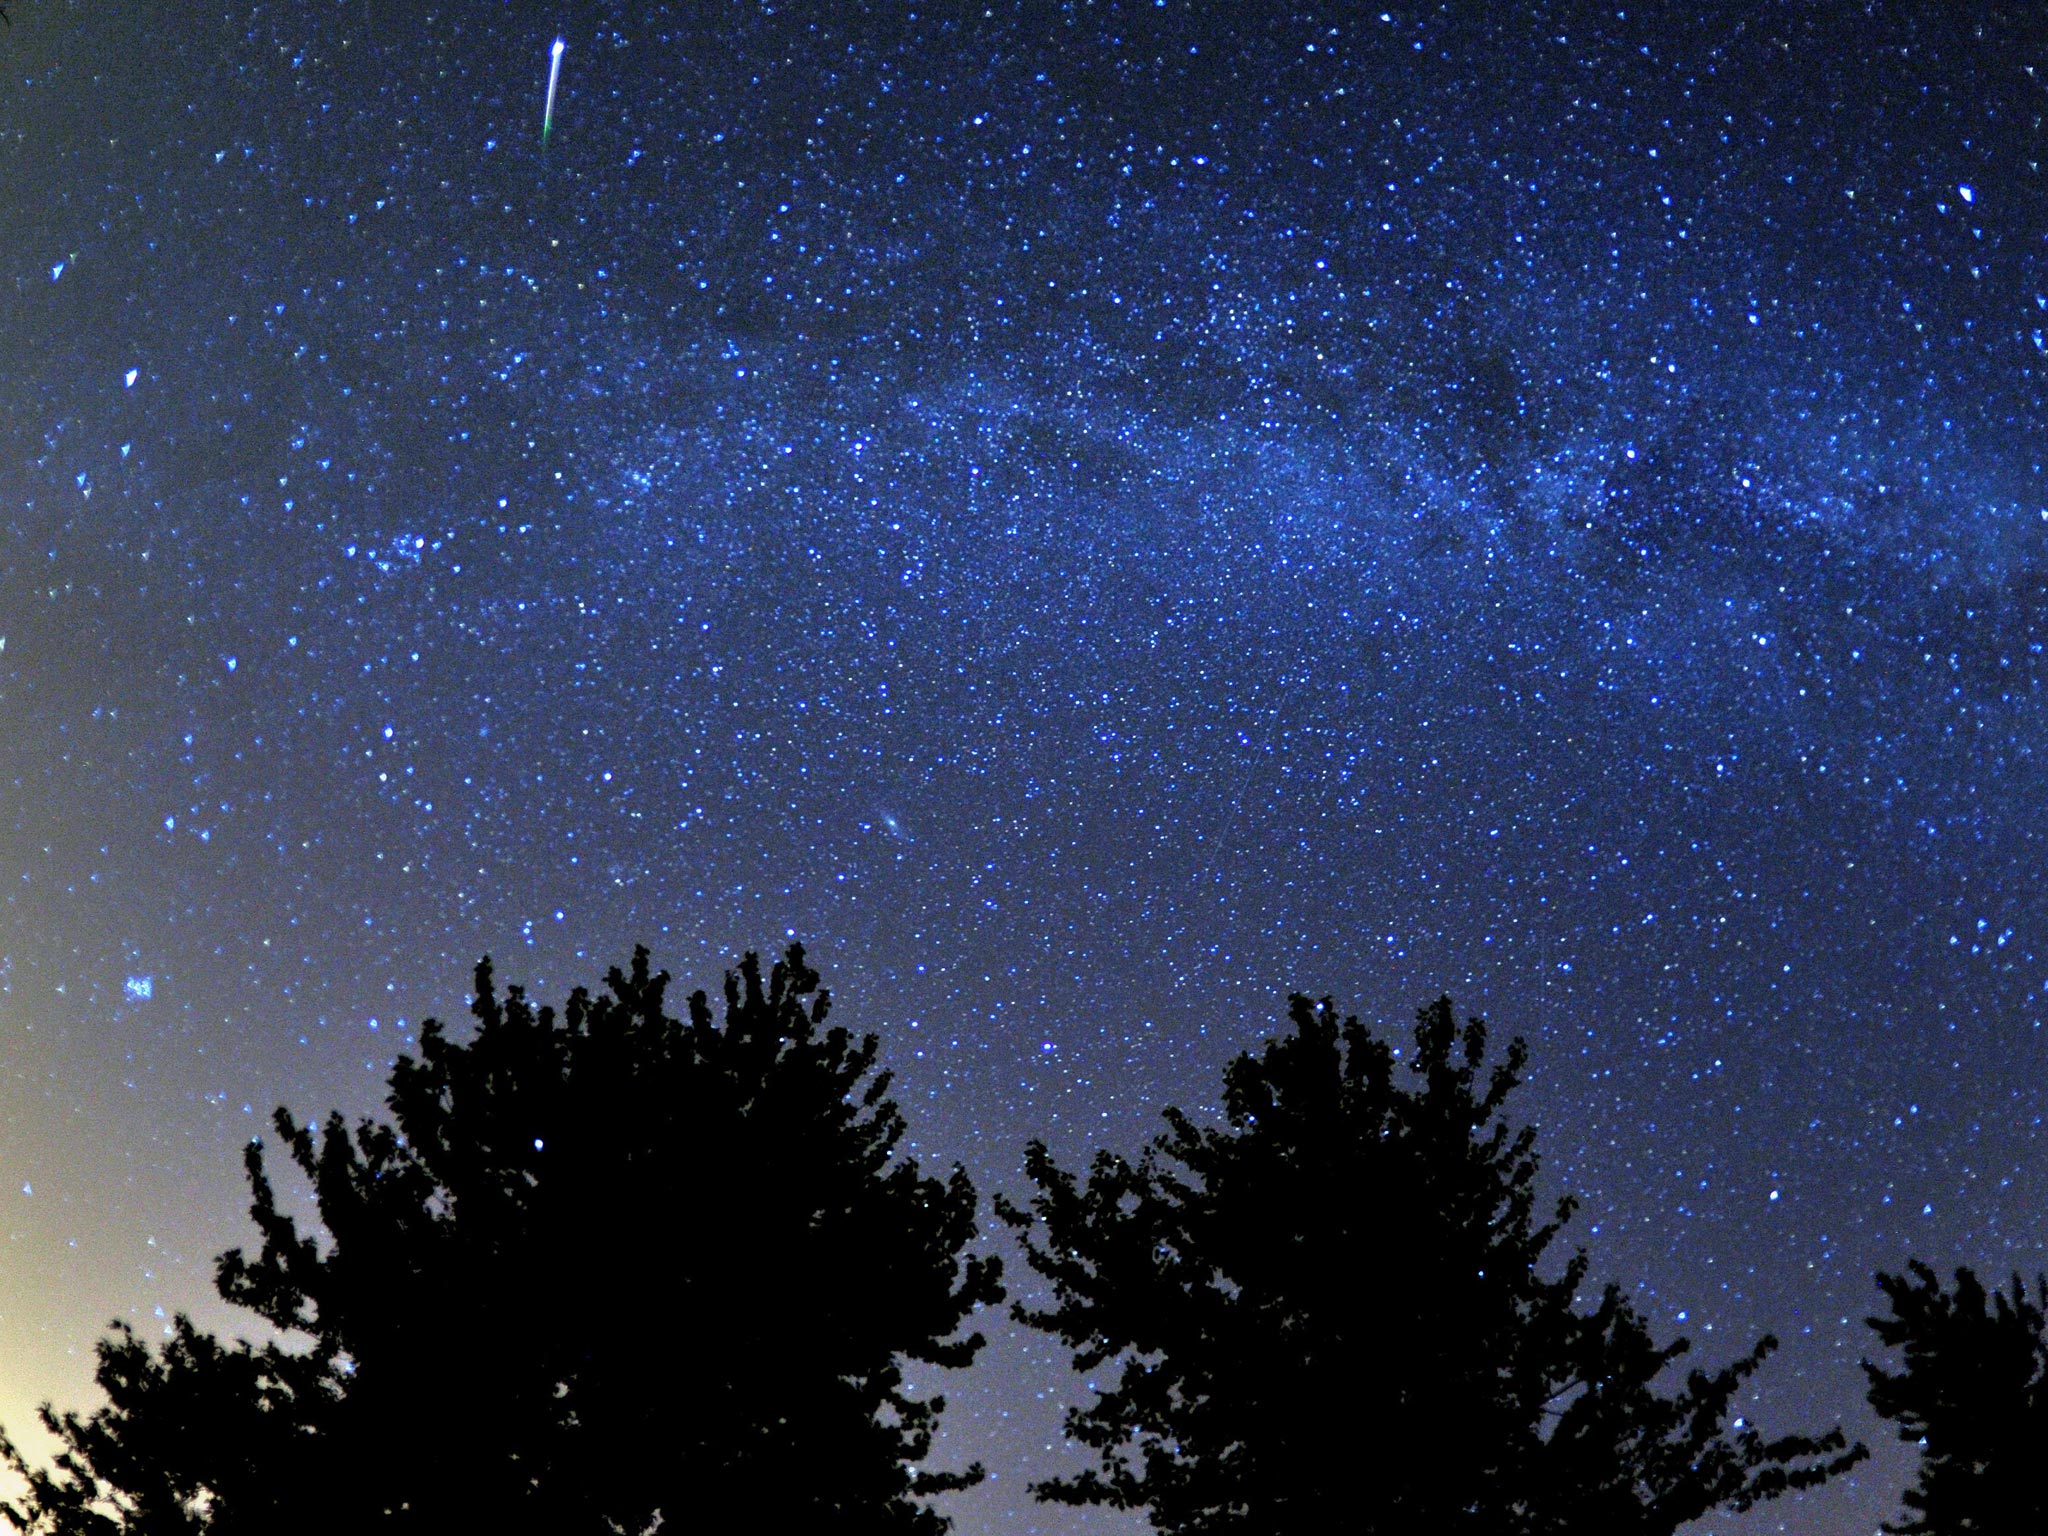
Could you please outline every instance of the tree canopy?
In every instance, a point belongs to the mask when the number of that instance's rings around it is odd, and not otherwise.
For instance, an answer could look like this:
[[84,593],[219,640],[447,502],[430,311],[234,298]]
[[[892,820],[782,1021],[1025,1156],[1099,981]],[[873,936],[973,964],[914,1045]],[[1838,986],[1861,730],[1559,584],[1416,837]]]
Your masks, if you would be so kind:
[[1729,1416],[1731,1401],[1776,1345],[1769,1336],[1720,1370],[1692,1370],[1668,1392],[1657,1385],[1688,1344],[1657,1344],[1645,1319],[1614,1284],[1582,1307],[1589,1263],[1583,1250],[1544,1276],[1550,1248],[1574,1210],[1569,1196],[1538,1221],[1534,1133],[1503,1114],[1526,1061],[1519,1039],[1486,1071],[1486,1028],[1478,1019],[1458,1027],[1448,998],[1420,1010],[1410,1051],[1399,1051],[1324,1003],[1293,998],[1290,1033],[1236,1059],[1225,1072],[1222,1127],[1204,1127],[1177,1109],[1137,1162],[1103,1151],[1080,1178],[1034,1142],[1026,1161],[1036,1191],[1027,1208],[997,1198],[1050,1292],[1050,1305],[1016,1314],[1067,1342],[1095,1397],[1069,1412],[1068,1433],[1096,1455],[1090,1470],[1036,1485],[1040,1498],[1140,1510],[1172,1536],[1304,1536],[1340,1529],[1369,1533],[1668,1533],[1697,1516],[1813,1486],[1862,1457],[1839,1432],[1768,1440]]
[[1917,1482],[1902,1494],[1909,1518],[1885,1528],[1902,1536],[1959,1536],[1963,1533],[2048,1530],[2048,1485],[2038,1459],[2048,1439],[2048,1339],[2044,1339],[2044,1317],[2048,1317],[2048,1278],[2037,1277],[2031,1293],[2016,1273],[2007,1291],[1989,1291],[1969,1267],[1956,1270],[1954,1290],[1946,1290],[1930,1265],[1913,1260],[1903,1274],[1879,1273],[1876,1282],[1890,1304],[1890,1314],[1867,1319],[1880,1341],[1901,1356],[1896,1372],[1865,1360],[1870,1403],[1880,1416],[1897,1424],[1899,1438],[1922,1447]]
[[794,945],[765,981],[752,954],[726,982],[722,1024],[701,992],[674,1018],[644,949],[595,996],[578,988],[560,1013],[496,989],[488,960],[477,968],[473,1036],[459,1041],[431,1020],[389,1077],[389,1120],[304,1126],[281,1108],[276,1130],[316,1198],[320,1231],[304,1232],[276,1198],[260,1142],[246,1151],[258,1248],[218,1260],[219,1294],[270,1323],[283,1342],[224,1344],[181,1317],[158,1349],[118,1325],[98,1350],[106,1406],[88,1416],[42,1412],[64,1449],[52,1468],[33,1467],[10,1442],[1,1447],[28,1491],[4,1511],[18,1528],[50,1536],[321,1531],[644,1532],[660,1525],[935,1536],[947,1527],[922,1496],[972,1483],[981,1471],[921,1472],[944,1401],[906,1385],[904,1360],[965,1367],[983,1341],[959,1331],[973,1311],[1002,1297],[996,1260],[970,1254],[977,1198],[963,1170],[933,1179],[899,1151],[905,1124],[875,1063],[877,1043],[825,1025],[828,997]]

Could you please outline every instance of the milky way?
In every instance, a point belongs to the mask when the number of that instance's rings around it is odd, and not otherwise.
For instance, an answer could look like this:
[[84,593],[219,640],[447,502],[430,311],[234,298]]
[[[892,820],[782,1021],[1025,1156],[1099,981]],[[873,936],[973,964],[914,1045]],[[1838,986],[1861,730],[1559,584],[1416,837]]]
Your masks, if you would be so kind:
[[[39,1397],[87,1402],[90,1344],[108,1318],[207,1307],[210,1256],[245,1236],[236,1149],[274,1104],[367,1111],[422,1015],[458,1015],[480,953],[545,995],[590,980],[643,939],[686,986],[710,985],[739,950],[805,941],[853,1023],[879,1032],[922,1155],[1015,1191],[1022,1141],[1134,1147],[1163,1105],[1212,1106],[1223,1062],[1270,1031],[1290,989],[1327,995],[1394,1027],[1439,991],[1530,1040],[1547,1169],[1584,1198],[1576,1239],[1707,1361],[1779,1333],[1753,1412],[1770,1432],[1834,1423],[1879,1441],[1859,1402],[1877,1266],[2041,1266],[2048,1215],[2040,836],[2048,546],[2042,391],[2048,372],[2048,45],[2023,7],[1875,7],[1691,6],[1681,27],[1629,7],[1082,5],[296,3],[177,15],[22,0],[0,40],[0,354],[9,395],[0,430],[0,983],[0,1419],[15,1430]],[[1006,1326],[954,1399],[937,1455],[997,1473],[951,1506],[962,1534],[1137,1528],[1029,1503],[1025,1483],[1060,1468],[1058,1354]],[[1909,1462],[1884,1445],[1853,1481],[1718,1529],[1860,1533],[1891,1512]],[[550,143],[540,144],[544,62],[567,39]]]

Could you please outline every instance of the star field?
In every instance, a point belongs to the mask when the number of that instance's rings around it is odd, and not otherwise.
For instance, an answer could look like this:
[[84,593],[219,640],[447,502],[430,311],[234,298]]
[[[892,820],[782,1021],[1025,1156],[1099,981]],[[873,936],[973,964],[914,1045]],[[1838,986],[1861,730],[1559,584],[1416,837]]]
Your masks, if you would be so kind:
[[[477,956],[551,996],[647,943],[685,987],[708,986],[740,949],[804,940],[851,1021],[879,1032],[921,1155],[1015,1192],[1029,1135],[1068,1160],[1150,1135],[1162,1104],[1212,1107],[1223,1063],[1270,1031],[1294,989],[1399,1027],[1439,991],[1532,1043],[1523,1099],[1551,1173],[1585,1199],[1575,1238],[1706,1361],[1780,1335],[1753,1411],[1769,1433],[1847,1423],[1878,1455],[1848,1480],[1714,1531],[1869,1532],[1910,1468],[1860,1406],[1875,1267],[2048,1265],[2048,912],[2039,889],[2047,663],[2048,33],[2021,7],[1530,7],[1129,3],[269,4],[181,13],[22,0],[0,38],[0,367],[0,1231],[0,1423],[24,1430],[37,1399],[82,1404],[105,1319],[209,1308],[211,1255],[244,1237],[238,1149],[271,1108],[369,1110],[420,1017],[459,1016]],[[1031,1505],[1024,1484],[1059,1468],[1060,1357],[1005,1323],[949,1410],[937,1457],[997,1474],[951,1504],[961,1534],[1138,1530],[1131,1520]],[[549,43],[567,39],[551,143],[539,143]]]

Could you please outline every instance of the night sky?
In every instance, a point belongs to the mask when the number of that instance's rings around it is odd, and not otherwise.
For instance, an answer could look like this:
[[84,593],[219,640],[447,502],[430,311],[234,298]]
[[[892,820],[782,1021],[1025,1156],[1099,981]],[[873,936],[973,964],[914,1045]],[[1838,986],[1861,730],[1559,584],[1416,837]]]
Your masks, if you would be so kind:
[[[209,1299],[212,1255],[250,1237],[237,1150],[272,1109],[370,1111],[422,1016],[462,1017],[476,958],[554,998],[647,942],[687,991],[748,949],[805,941],[851,1025],[878,1031],[921,1157],[1020,1194],[1022,1142],[1135,1148],[1166,1103],[1213,1109],[1223,1063],[1274,1030],[1289,990],[1323,994],[1396,1030],[1439,991],[1532,1042],[1533,1081],[1519,1098],[1595,1264],[1712,1364],[1777,1331],[1754,1414],[1768,1433],[1847,1423],[1879,1451],[1851,1480],[1711,1530],[1849,1536],[1892,1514],[1910,1462],[1860,1407],[1875,1267],[2048,1265],[2048,905],[2039,883],[2048,789],[2048,28],[2031,5],[1360,6],[1229,3],[312,3],[192,7],[15,0],[0,57],[0,1418],[19,1433],[40,1398],[87,1406],[92,1343],[112,1316],[240,1325]],[[1000,1322],[983,1364],[952,1391],[939,1464],[986,1460],[995,1480],[949,1503],[960,1534],[1137,1530],[1135,1520],[1031,1506],[1024,1484],[1059,1469],[1060,1353]],[[539,136],[550,42],[567,39],[551,144]]]

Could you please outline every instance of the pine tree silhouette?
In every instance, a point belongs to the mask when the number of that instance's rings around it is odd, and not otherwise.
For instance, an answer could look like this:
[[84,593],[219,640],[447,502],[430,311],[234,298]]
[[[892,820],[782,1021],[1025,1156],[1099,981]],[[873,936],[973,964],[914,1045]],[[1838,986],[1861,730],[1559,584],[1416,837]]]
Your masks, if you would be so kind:
[[1093,1402],[1069,1411],[1069,1434],[1097,1454],[1095,1468],[1035,1486],[1041,1499],[1144,1510],[1157,1529],[1179,1536],[1306,1536],[1310,1533],[1669,1533],[1691,1518],[1817,1484],[1862,1457],[1839,1433],[1765,1441],[1753,1428],[1726,1429],[1730,1401],[1775,1345],[1770,1338],[1718,1372],[1693,1371],[1667,1396],[1654,1383],[1687,1344],[1659,1344],[1617,1286],[1587,1312],[1575,1305],[1589,1266],[1582,1252],[1545,1280],[1542,1261],[1574,1207],[1569,1197],[1538,1223],[1533,1128],[1513,1129],[1501,1112],[1525,1065],[1520,1040],[1482,1077],[1487,1031],[1477,1019],[1458,1029],[1448,998],[1421,1010],[1408,1059],[1324,1003],[1293,998],[1292,1033],[1234,1061],[1225,1073],[1225,1128],[1202,1128],[1178,1109],[1138,1163],[1100,1152],[1082,1181],[1033,1143],[1026,1164],[1037,1191],[1027,1209],[997,1197],[998,1212],[1022,1233],[1031,1265],[1049,1282],[1053,1304],[1018,1318],[1059,1335],[1099,1380]]
[[1963,1534],[2048,1531],[2048,1484],[2038,1460],[2048,1437],[2048,1341],[2044,1341],[2044,1312],[2048,1312],[2048,1280],[2037,1276],[2032,1295],[2015,1273],[2008,1292],[1988,1293],[1970,1268],[1956,1270],[1954,1291],[1945,1291],[1931,1266],[1912,1260],[1905,1274],[1876,1276],[1892,1315],[1866,1319],[1882,1343],[1903,1356],[1903,1368],[1893,1373],[1866,1359],[1870,1404],[1881,1416],[1898,1424],[1899,1438],[1923,1447],[1916,1485],[1902,1495],[1910,1518],[1884,1528],[1904,1536],[1959,1536]]
[[294,1163],[311,1180],[325,1236],[306,1232],[277,1204],[260,1143],[246,1153],[259,1250],[220,1258],[219,1292],[284,1332],[288,1345],[223,1345],[182,1319],[157,1352],[121,1328],[101,1344],[98,1376],[109,1405],[87,1417],[43,1413],[65,1450],[49,1470],[4,1447],[29,1491],[5,1512],[19,1529],[64,1536],[301,1531],[645,1532],[650,1528],[936,1534],[947,1527],[921,1496],[974,1483],[982,1472],[919,1472],[944,1402],[906,1386],[903,1360],[964,1367],[983,1341],[957,1332],[975,1308],[1001,1298],[996,1260],[964,1254],[975,1232],[975,1194],[963,1171],[935,1180],[898,1152],[905,1125],[874,1065],[877,1041],[823,1028],[828,1000],[794,945],[765,982],[752,954],[727,981],[722,1027],[700,992],[681,1021],[664,1012],[665,974],[650,976],[645,949],[594,998],[579,988],[560,1013],[496,991],[488,960],[477,971],[474,1038],[459,1043],[432,1021],[390,1077],[390,1121],[304,1127],[281,1109],[275,1122]]

